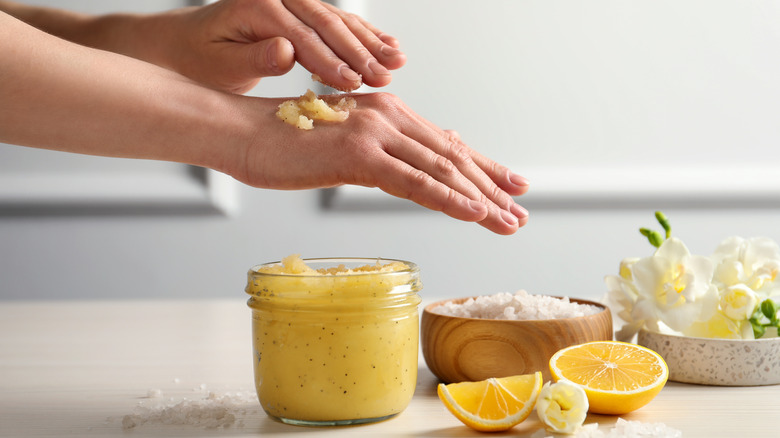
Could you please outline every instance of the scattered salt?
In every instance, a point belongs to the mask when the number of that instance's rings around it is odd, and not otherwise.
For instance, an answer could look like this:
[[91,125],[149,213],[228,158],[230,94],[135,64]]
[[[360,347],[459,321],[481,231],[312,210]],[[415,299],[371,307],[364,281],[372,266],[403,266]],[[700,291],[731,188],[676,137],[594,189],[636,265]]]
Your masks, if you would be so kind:
[[564,436],[568,438],[681,438],[683,433],[679,430],[668,426],[663,423],[648,423],[637,421],[629,421],[619,417],[616,422],[615,426],[605,431],[600,430],[597,423],[593,423],[582,426],[575,435],[563,435],[557,434],[549,435],[545,430],[541,429],[534,433],[530,438],[550,438]]
[[447,302],[430,310],[435,313],[450,316],[486,319],[523,320],[541,320],[580,317],[595,314],[603,309],[597,306],[572,302],[566,297],[560,298],[542,295],[531,295],[522,289],[513,294],[506,292],[474,298],[470,298],[460,304]]
[[619,418],[607,438],[613,438],[629,436],[653,438],[657,437],[670,438],[678,438],[682,437],[682,431],[657,422],[651,423],[645,423],[637,421],[629,421]]
[[[219,395],[211,391],[206,396],[198,400],[190,400],[183,398],[179,403],[174,403],[171,398],[167,404],[162,402],[150,407],[142,405],[136,407],[133,414],[125,415],[122,420],[123,429],[128,430],[148,423],[152,424],[183,425],[209,429],[228,428],[232,426],[243,427],[243,417],[259,413],[258,401],[254,391],[227,393]],[[163,392],[159,390],[161,396],[152,398],[161,398]],[[155,391],[150,389],[150,394]]]

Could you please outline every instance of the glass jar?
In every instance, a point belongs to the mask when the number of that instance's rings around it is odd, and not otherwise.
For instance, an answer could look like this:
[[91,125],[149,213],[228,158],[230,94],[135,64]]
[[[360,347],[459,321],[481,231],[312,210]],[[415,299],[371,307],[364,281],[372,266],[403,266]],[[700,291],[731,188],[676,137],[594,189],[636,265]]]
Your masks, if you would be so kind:
[[[303,425],[340,425],[366,423],[385,419],[404,410],[413,396],[417,378],[419,325],[417,307],[421,300],[418,293],[422,288],[417,265],[401,261],[351,258],[302,260],[311,270],[303,273],[287,273],[280,263],[257,265],[249,271],[246,292],[251,295],[248,304],[252,311],[255,383],[259,400],[267,414],[285,423]],[[378,266],[389,262],[398,270],[376,270]]]

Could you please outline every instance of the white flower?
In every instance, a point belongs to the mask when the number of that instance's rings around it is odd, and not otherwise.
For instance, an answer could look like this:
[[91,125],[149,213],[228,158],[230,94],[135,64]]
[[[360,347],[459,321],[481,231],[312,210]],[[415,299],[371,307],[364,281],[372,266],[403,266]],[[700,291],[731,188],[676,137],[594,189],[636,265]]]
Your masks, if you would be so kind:
[[[723,241],[710,258],[691,254],[683,242],[675,238],[665,240],[652,256],[639,259],[624,259],[621,263],[619,275],[604,278],[608,288],[607,303],[613,311],[616,322],[626,322],[616,334],[618,340],[631,341],[635,333],[642,329],[659,332],[701,337],[739,339],[753,339],[755,335],[750,320],[760,303],[768,298],[777,301],[780,297],[780,246],[771,239],[731,237]],[[761,323],[768,329],[775,329],[769,324]],[[776,332],[768,330],[770,336]]]
[[718,310],[709,320],[692,324],[683,334],[687,336],[707,338],[736,339],[754,339],[754,335],[751,323],[746,320],[737,321],[728,317]]
[[743,284],[737,284],[726,288],[721,294],[720,303],[720,309],[724,315],[733,320],[737,321],[749,319],[752,315],[758,303],[757,294],[750,288]]
[[749,320],[757,308],[759,301],[758,296],[754,291],[744,284],[738,284],[726,287],[720,291],[719,311],[709,320],[697,323],[686,330],[684,334],[690,336],[713,338],[738,339],[754,339],[755,335],[751,324]]
[[583,388],[565,379],[552,384],[548,382],[544,385],[537,399],[536,406],[537,415],[549,431],[560,433],[572,434],[578,430],[585,420],[589,406],[588,400]]
[[638,297],[635,307],[635,319],[644,319],[646,328],[658,331],[663,327],[657,323],[662,322],[674,331],[683,332],[695,322],[709,320],[717,309],[718,299],[717,289],[711,282],[714,266],[708,258],[691,254],[683,242],[676,238],[671,238],[664,241],[653,256],[644,258],[634,263],[631,269]]
[[621,330],[616,333],[616,338],[621,341],[630,341],[636,333],[645,323],[644,319],[639,319],[639,317],[634,311],[636,303],[639,297],[637,290],[633,283],[633,276],[631,272],[631,268],[640,258],[626,258],[620,262],[619,276],[606,276],[605,280],[608,290],[606,298],[609,308],[613,310],[617,322],[624,324]]
[[780,248],[774,240],[762,237],[746,239],[739,237],[730,237],[721,242],[711,257],[716,266],[712,280],[723,289],[727,287],[739,284],[743,284],[764,297],[780,295],[780,285],[775,282],[780,271]]
[[627,281],[633,281],[633,274],[631,270],[632,266],[641,259],[634,257],[629,257],[631,258],[626,258],[621,261],[619,269],[619,274],[621,278]]

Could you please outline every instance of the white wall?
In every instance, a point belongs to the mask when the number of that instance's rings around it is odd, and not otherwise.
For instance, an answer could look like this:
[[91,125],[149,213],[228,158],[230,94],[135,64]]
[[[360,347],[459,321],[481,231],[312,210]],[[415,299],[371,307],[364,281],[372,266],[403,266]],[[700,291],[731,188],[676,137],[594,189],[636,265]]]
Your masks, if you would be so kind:
[[[242,297],[246,270],[253,264],[275,260],[295,251],[307,256],[376,256],[408,259],[421,265],[426,297],[452,297],[517,290],[599,299],[604,291],[603,276],[614,273],[620,258],[651,253],[636,229],[654,225],[652,212],[660,207],[670,216],[675,232],[693,251],[708,254],[722,238],[732,235],[767,235],[780,241],[780,198],[778,142],[780,56],[779,5],[774,2],[702,1],[427,1],[407,0],[356,2],[345,5],[358,8],[376,25],[399,38],[409,60],[388,88],[418,112],[443,127],[457,129],[471,146],[531,177],[533,191],[523,200],[531,212],[531,222],[514,236],[496,236],[472,224],[461,223],[369,190],[338,190],[328,208],[322,208],[320,191],[278,192],[234,186],[238,211],[228,216],[216,209],[146,209],[140,214],[118,207],[83,209],[84,204],[111,204],[98,196],[57,209],[26,209],[7,201],[3,209],[3,192],[26,193],[18,178],[35,173],[37,162],[67,182],[86,172],[81,157],[55,158],[58,154],[0,146],[0,217],[0,299],[169,297]],[[254,95],[296,95],[312,85],[306,72],[297,69],[288,78],[262,80]],[[176,166],[122,160],[119,166],[142,187],[145,172],[153,176],[187,173]],[[208,191],[208,184],[184,178],[194,187]],[[170,197],[185,196],[173,189]],[[79,7],[98,7],[81,1]]]

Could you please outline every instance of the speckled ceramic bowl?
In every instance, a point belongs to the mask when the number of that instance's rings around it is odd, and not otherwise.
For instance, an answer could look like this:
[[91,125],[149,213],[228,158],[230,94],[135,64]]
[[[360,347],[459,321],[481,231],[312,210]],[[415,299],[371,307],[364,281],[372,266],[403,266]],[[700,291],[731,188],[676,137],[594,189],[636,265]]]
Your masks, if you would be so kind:
[[774,338],[754,340],[740,340],[697,338],[662,334],[643,330],[639,332],[637,343],[658,352],[666,361],[670,372],[669,380],[686,383],[723,386],[745,386],[772,385],[780,383],[780,338]]

